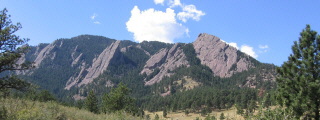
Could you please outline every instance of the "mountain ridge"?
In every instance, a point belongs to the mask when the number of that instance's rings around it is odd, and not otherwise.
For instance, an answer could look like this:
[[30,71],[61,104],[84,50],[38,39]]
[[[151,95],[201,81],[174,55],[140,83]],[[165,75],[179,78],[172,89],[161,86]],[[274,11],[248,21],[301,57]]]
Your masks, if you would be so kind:
[[[40,44],[37,46],[31,46],[30,51],[23,56],[19,62],[26,61],[35,61],[36,68],[31,70],[17,73],[27,78],[29,81],[34,82],[44,88],[48,88],[56,94],[61,94],[61,96],[70,95],[86,96],[86,91],[94,88],[101,92],[110,90],[109,89],[120,82],[124,82],[134,89],[142,89],[145,93],[149,89],[154,89],[154,86],[162,87],[161,89],[166,89],[166,91],[159,92],[159,94],[170,91],[177,88],[176,82],[171,83],[163,82],[162,81],[169,78],[174,77],[176,81],[182,80],[186,77],[192,81],[203,78],[193,78],[184,72],[180,73],[185,75],[180,75],[176,76],[177,72],[186,69],[202,69],[208,72],[207,76],[223,78],[232,78],[233,75],[257,68],[261,63],[251,57],[222,41],[218,37],[204,33],[201,33],[193,43],[179,43],[171,44],[152,41],[150,42],[146,41],[139,43],[126,40],[116,40],[100,36],[86,35],[82,35],[68,39],[59,39],[50,44]],[[238,86],[252,87],[252,83],[258,84],[254,78],[258,78],[259,75],[247,75],[246,82],[238,83]],[[198,80],[196,84],[205,85],[202,80]],[[158,93],[154,91],[146,93],[150,94]],[[275,76],[273,72],[267,75]],[[179,82],[181,86],[186,83]],[[196,65],[200,67],[188,67]],[[275,77],[265,77],[273,79]],[[132,77],[126,78],[128,76]]]

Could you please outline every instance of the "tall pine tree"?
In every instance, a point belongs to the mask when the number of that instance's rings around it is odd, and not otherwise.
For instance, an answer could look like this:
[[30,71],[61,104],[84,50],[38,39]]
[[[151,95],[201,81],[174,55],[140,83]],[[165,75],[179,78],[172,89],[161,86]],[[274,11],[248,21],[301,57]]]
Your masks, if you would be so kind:
[[292,47],[292,53],[289,57],[287,62],[285,62],[282,66],[277,69],[278,75],[277,81],[278,85],[279,100],[280,104],[288,109],[293,110],[293,114],[298,118],[303,117],[308,119],[312,118],[316,120],[319,120],[320,96],[320,81],[319,77],[320,73],[320,35],[317,35],[316,31],[311,30],[310,25],[307,25],[305,29],[300,33],[301,36],[298,41],[299,42],[295,41]]
[[87,97],[85,101],[85,105],[87,109],[91,112],[95,113],[99,113],[98,105],[98,101],[96,96],[95,95],[93,90],[92,89],[89,93],[89,95]]
[[[25,47],[18,47],[21,46],[26,44],[26,42],[30,39],[23,39],[16,35],[15,34],[18,30],[22,28],[21,23],[13,24],[10,18],[11,16],[6,13],[8,12],[6,8],[4,8],[0,13],[0,73],[6,72],[7,71],[20,70],[24,70],[29,68],[33,65],[29,63],[19,63],[17,62],[20,57],[22,57],[23,54],[27,52],[28,48],[29,47],[23,46]],[[28,86],[30,84],[26,82],[13,75],[9,75],[1,78],[0,79],[0,91],[12,88],[15,89],[20,90]]]
[[129,96],[130,92],[130,89],[121,82],[117,87],[112,89],[110,93],[104,95],[103,98],[103,112],[114,112],[123,110],[130,113],[135,114],[139,113],[138,112],[138,110],[136,106],[135,101],[132,97]]

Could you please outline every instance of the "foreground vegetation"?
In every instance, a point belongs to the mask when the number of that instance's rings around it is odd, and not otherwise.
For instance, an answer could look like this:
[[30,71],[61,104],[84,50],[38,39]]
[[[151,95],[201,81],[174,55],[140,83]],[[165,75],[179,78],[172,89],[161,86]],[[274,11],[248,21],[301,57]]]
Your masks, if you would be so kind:
[[123,120],[137,120],[142,118],[132,116],[124,112],[119,111],[119,112],[114,113],[102,114],[95,114],[84,109],[80,109],[75,107],[70,107],[61,105],[56,102],[52,101],[44,102],[35,101],[23,99],[9,98],[0,98],[0,119],[3,120],[118,120],[116,119]]

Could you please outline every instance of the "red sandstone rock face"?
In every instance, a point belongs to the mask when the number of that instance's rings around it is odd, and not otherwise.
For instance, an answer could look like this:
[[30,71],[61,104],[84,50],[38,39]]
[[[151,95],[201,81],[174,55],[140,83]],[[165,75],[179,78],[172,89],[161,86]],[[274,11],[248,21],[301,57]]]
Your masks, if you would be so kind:
[[183,65],[188,66],[189,66],[189,64],[183,51],[178,45],[179,44],[176,44],[170,49],[165,48],[160,50],[159,52],[152,56],[151,57],[146,63],[143,70],[142,69],[141,74],[147,73],[145,74],[149,75],[157,68],[161,71],[151,79],[152,80],[146,81],[145,85],[151,85],[161,81],[163,77],[172,75],[174,73],[169,73],[169,71],[171,71]]
[[[201,64],[208,66],[213,72],[214,76],[225,77],[230,77],[235,73],[245,71],[249,69],[254,67],[254,64],[250,62],[250,56],[245,54],[238,55],[238,50],[224,42],[218,37],[204,33],[199,35],[199,36],[193,44],[195,50],[198,58],[201,60]],[[166,48],[162,49],[156,54],[152,56],[147,62],[140,74],[145,74],[149,75],[154,72],[157,67],[161,71],[150,80],[146,81],[145,85],[151,85],[160,81],[161,81],[164,76],[170,76],[174,73],[170,73],[167,71],[171,70],[171,71],[182,65],[190,66],[189,65],[185,55],[180,47],[178,47],[178,44],[175,44],[170,50]]]
[[201,64],[208,66],[213,72],[215,76],[224,77],[229,77],[233,75],[235,73],[244,71],[255,66],[249,60],[249,55],[238,56],[237,52],[238,50],[224,42],[219,38],[215,36],[204,33],[199,35],[199,36],[193,44],[198,58],[201,60]]
[[[72,87],[76,85],[79,87],[79,86],[88,84],[90,83],[96,78],[104,72],[107,68],[117,49],[120,43],[120,41],[117,41],[113,43],[102,52],[97,58],[93,59],[93,62],[90,68],[86,68],[86,63],[82,63],[81,70],[79,74],[74,76],[70,77],[66,84],[66,85],[65,89],[69,90]],[[80,83],[78,82],[81,81]]]

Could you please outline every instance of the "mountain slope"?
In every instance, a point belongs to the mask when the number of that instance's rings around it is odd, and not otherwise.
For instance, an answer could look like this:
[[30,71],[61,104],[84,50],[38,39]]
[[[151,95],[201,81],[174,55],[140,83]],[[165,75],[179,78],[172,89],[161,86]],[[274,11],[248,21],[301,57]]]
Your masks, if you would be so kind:
[[243,54],[235,48],[222,41],[218,37],[204,33],[199,35],[199,36],[195,42],[193,42],[194,48],[196,52],[197,56],[201,61],[201,64],[208,66],[213,72],[215,76],[224,77],[229,77],[233,75],[235,73],[245,71],[256,66],[256,63],[249,61],[254,59],[249,56],[250,55]]
[[[107,92],[114,86],[121,82],[127,84],[133,91],[133,96],[140,97],[154,95],[169,95],[185,89],[191,90],[193,88],[201,86],[219,86],[221,83],[236,87],[244,87],[259,88],[267,81],[273,81],[275,77],[274,67],[264,67],[274,65],[266,65],[243,53],[222,41],[218,37],[204,33],[202,33],[194,42],[189,44],[183,43],[170,44],[158,42],[147,42],[137,43],[126,40],[117,40],[106,38],[101,36],[83,35],[68,39],[59,39],[50,44],[40,44],[31,48],[31,50],[19,60],[19,62],[28,61],[34,61],[37,68],[16,73],[43,88],[50,90],[60,98],[64,98],[67,96],[74,99],[79,99],[85,97],[88,91],[94,89],[100,94]],[[188,89],[184,86],[192,86]]]

